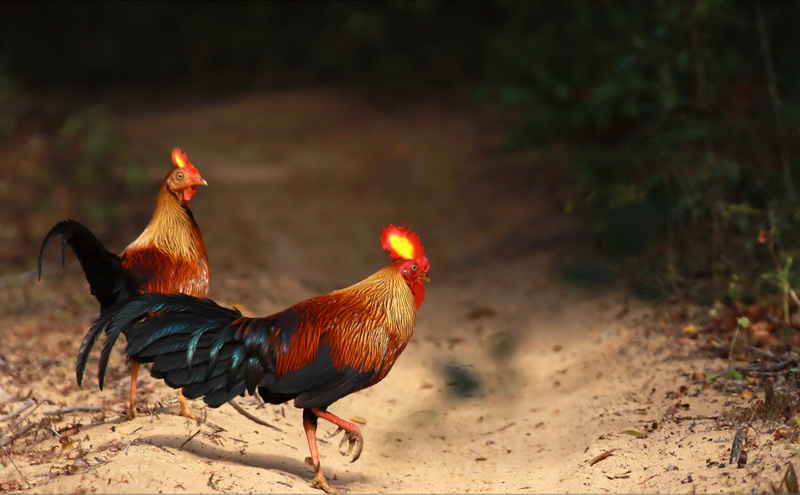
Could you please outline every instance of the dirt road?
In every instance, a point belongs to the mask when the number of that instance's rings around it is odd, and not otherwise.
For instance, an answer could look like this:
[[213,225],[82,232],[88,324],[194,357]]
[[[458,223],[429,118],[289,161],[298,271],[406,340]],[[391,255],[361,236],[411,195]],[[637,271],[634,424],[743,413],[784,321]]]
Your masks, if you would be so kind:
[[[733,436],[741,424],[735,415],[751,406],[747,398],[720,392],[706,382],[693,380],[694,373],[719,374],[726,362],[696,357],[692,340],[672,337],[659,310],[630,302],[616,288],[577,288],[563,284],[558,272],[568,258],[580,255],[581,225],[560,215],[552,200],[553,184],[540,170],[488,151],[481,125],[468,112],[426,107],[386,110],[339,91],[300,91],[252,96],[160,112],[127,113],[115,120],[129,142],[147,158],[147,174],[155,187],[169,165],[169,150],[180,145],[210,183],[196,195],[192,207],[203,230],[212,266],[211,297],[225,304],[241,304],[247,314],[267,314],[304,298],[357,282],[387,262],[378,242],[382,225],[406,222],[420,235],[431,263],[431,279],[414,338],[386,381],[332,405],[333,413],[363,421],[364,455],[353,465],[338,454],[338,437],[321,443],[322,462],[332,485],[356,493],[544,492],[549,493],[762,492],[779,483],[793,446],[756,427],[746,428],[748,464],[728,464]],[[196,401],[192,405],[202,423],[177,417],[172,390],[143,373],[141,417],[123,423],[127,375],[121,351],[116,351],[104,392],[91,379],[79,390],[74,379],[74,361],[80,341],[96,312],[76,261],[70,259],[63,274],[53,253],[42,284],[29,274],[15,278],[14,287],[2,289],[7,305],[29,309],[8,315],[0,385],[14,399],[0,407],[0,417],[19,408],[26,397],[49,401],[20,423],[0,418],[0,430],[7,436],[38,421],[35,428],[8,445],[14,464],[1,452],[0,489],[44,493],[314,493],[299,411],[288,404],[258,409],[251,397],[237,399],[247,410],[281,430],[258,426],[227,405],[213,410]],[[44,411],[72,405],[98,405],[101,410],[45,416]],[[72,294],[65,311],[40,311],[66,294]]]

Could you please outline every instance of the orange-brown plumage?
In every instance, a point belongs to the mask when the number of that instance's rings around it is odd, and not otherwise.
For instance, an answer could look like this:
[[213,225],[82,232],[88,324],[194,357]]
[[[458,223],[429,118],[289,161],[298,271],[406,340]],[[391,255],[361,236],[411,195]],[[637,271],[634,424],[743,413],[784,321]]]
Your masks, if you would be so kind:
[[[198,297],[206,297],[209,286],[209,262],[200,230],[189,207],[189,202],[195,194],[197,186],[207,184],[199,172],[177,147],[172,153],[173,167],[162,180],[153,216],[143,232],[118,256],[106,250],[90,231],[72,220],[58,223],[46,237],[42,247],[42,253],[50,239],[60,234],[64,244],[72,246],[81,263],[93,293],[101,304],[101,312],[116,303],[138,294],[153,292],[168,293],[182,293]],[[80,385],[88,356],[99,334],[89,331],[79,352],[77,376]],[[139,365],[132,361],[131,391],[128,418],[135,416],[136,379]],[[181,415],[192,416],[185,401],[181,395]],[[109,349],[113,342],[107,342],[105,346]]]
[[203,397],[207,404],[215,408],[243,392],[258,393],[265,401],[276,404],[293,399],[296,407],[303,409],[303,422],[316,475],[313,485],[332,492],[321,471],[315,433],[318,418],[328,419],[346,432],[342,442],[348,442],[355,461],[359,457],[363,443],[358,427],[328,412],[326,407],[349,394],[376,384],[388,374],[413,334],[418,309],[424,299],[429,263],[417,236],[406,229],[393,226],[384,230],[383,246],[388,250],[393,261],[377,272],[352,286],[303,301],[273,315],[257,318],[243,317],[238,311],[222,307],[211,301],[179,295],[149,294],[135,298],[104,313],[93,328],[112,334],[126,333],[129,341],[126,352],[135,362],[153,362],[151,375],[163,378],[171,387],[182,387],[187,397]]
[[206,297],[209,287],[209,266],[207,253],[200,230],[189,207],[189,202],[194,195],[197,186],[207,184],[199,172],[177,147],[173,152],[174,166],[162,181],[152,218],[144,230],[120,255],[124,267],[138,274],[143,279],[138,292],[184,293],[197,297]]
[[275,373],[278,378],[309,364],[317,352],[323,333],[327,332],[331,347],[337,351],[332,357],[335,368],[345,367],[361,372],[380,369],[375,379],[360,388],[365,388],[379,382],[391,368],[400,352],[404,349],[412,335],[416,319],[416,308],[410,288],[401,275],[396,261],[356,285],[301,302],[283,311],[307,315],[300,318],[284,352],[279,352],[276,357]]

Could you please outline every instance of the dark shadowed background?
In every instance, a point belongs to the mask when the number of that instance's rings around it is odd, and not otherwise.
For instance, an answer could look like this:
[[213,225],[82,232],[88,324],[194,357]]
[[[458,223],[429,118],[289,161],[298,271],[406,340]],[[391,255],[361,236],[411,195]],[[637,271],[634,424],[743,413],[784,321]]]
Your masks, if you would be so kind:
[[[141,167],[107,120],[108,112],[144,111],[262,91],[322,87],[345,87],[389,108],[425,102],[469,108],[483,124],[489,153],[520,155],[544,179],[565,188],[551,198],[558,209],[585,220],[597,257],[568,267],[565,276],[592,283],[623,274],[639,296],[661,298],[669,294],[709,302],[719,299],[751,301],[776,288],[761,275],[776,269],[766,247],[757,243],[759,230],[773,233],[780,260],[793,256],[799,212],[796,207],[796,177],[800,175],[798,143],[800,68],[797,57],[799,2],[731,2],[716,0],[681,2],[447,2],[427,0],[417,2],[4,2],[0,7],[0,138],[4,151],[3,221],[14,224],[20,211],[72,202],[100,228],[117,216],[131,213],[108,203],[132,193],[141,182]],[[22,158],[79,187],[103,189],[86,200],[56,197],[34,169],[19,166]],[[21,261],[14,245],[2,248],[4,270]],[[130,162],[124,174],[102,165],[111,155]],[[18,228],[26,252],[37,240],[23,225]],[[21,195],[18,181],[42,191]],[[114,189],[103,187],[110,180],[119,183]],[[123,240],[135,232],[118,232]]]
[[[37,281],[36,261],[43,236],[57,221],[71,217],[88,226],[117,253],[141,232],[152,214],[156,187],[170,166],[169,151],[179,145],[210,183],[191,200],[212,263],[210,297],[252,315],[272,313],[302,299],[357,282],[387,262],[378,242],[381,225],[406,222],[420,235],[431,264],[431,280],[413,338],[386,381],[334,404],[338,415],[363,421],[366,454],[352,466],[336,454],[336,439],[320,442],[330,482],[354,492],[458,493],[463,492],[780,492],[796,459],[800,326],[793,294],[799,238],[800,2],[664,1],[418,1],[412,2],[0,2],[0,321],[0,491],[72,492],[312,492],[298,412],[288,404],[260,410],[251,397],[236,400],[284,431],[261,429],[226,405],[216,410],[195,401],[191,406],[204,420],[198,424],[173,415],[174,391],[143,373],[138,418],[126,423],[119,412],[130,383],[123,345],[115,346],[104,391],[96,389],[94,355],[82,389],[75,382],[75,355],[98,307],[71,252],[63,269],[55,243],[45,252],[43,280]],[[744,421],[750,462],[729,461],[731,439]],[[51,407],[91,407],[63,415],[44,414]],[[28,403],[33,412],[14,415]]]

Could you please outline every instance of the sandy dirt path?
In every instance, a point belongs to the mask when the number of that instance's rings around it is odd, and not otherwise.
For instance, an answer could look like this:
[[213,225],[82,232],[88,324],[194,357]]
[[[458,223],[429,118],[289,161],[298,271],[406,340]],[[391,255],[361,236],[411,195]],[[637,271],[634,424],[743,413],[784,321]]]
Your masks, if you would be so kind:
[[[553,183],[541,180],[536,169],[487,151],[479,124],[468,112],[434,108],[380,109],[359,98],[335,91],[300,91],[252,96],[160,112],[127,113],[115,120],[128,140],[146,158],[148,178],[156,185],[165,172],[172,147],[181,146],[210,183],[193,200],[193,209],[203,231],[212,265],[211,297],[225,304],[241,304],[246,314],[267,314],[302,299],[356,282],[386,264],[378,241],[382,224],[407,222],[420,235],[431,263],[431,280],[413,340],[387,379],[378,385],[333,404],[332,412],[364,421],[365,454],[353,465],[337,453],[338,437],[321,443],[322,464],[332,484],[353,493],[543,492],[548,493],[762,492],[777,484],[792,453],[791,444],[776,442],[764,429],[747,428],[748,463],[741,468],[728,464],[730,444],[740,424],[731,411],[746,410],[750,402],[692,380],[694,372],[720,373],[726,362],[695,357],[691,340],[672,338],[658,309],[626,301],[624,294],[613,288],[587,290],[565,285],[557,274],[565,259],[580,254],[581,226],[559,214],[550,201]],[[14,410],[26,394],[53,402],[37,411],[71,405],[101,405],[101,412],[56,415],[54,428],[78,424],[79,434],[60,440],[46,431],[11,445],[17,468],[3,460],[0,488],[45,493],[313,493],[299,411],[288,404],[258,409],[251,397],[237,399],[241,405],[282,431],[257,426],[227,405],[213,410],[196,401],[191,406],[204,421],[199,423],[175,416],[174,393],[144,372],[141,407],[152,414],[122,423],[127,374],[120,350],[115,352],[106,390],[99,392],[93,377],[79,390],[74,382],[74,356],[97,308],[87,303],[64,316],[12,317],[10,342],[26,364],[50,356],[37,372],[0,373],[0,386],[17,399],[3,406],[0,416]],[[21,282],[28,305],[35,308],[55,292],[88,291],[74,259],[60,277],[55,253],[46,269],[53,276],[40,285],[28,277]],[[589,461],[612,449],[611,455],[592,465]],[[321,436],[334,430],[321,423]],[[58,324],[58,338],[47,332]]]

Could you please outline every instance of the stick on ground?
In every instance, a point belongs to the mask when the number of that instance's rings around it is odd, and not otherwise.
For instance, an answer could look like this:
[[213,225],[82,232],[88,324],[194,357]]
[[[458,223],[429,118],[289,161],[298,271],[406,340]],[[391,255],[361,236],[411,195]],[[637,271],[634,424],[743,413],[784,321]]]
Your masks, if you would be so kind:
[[260,425],[265,426],[284,433],[281,429],[264,421],[248,412],[233,400],[229,400],[229,404],[241,414],[252,421]]

